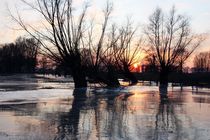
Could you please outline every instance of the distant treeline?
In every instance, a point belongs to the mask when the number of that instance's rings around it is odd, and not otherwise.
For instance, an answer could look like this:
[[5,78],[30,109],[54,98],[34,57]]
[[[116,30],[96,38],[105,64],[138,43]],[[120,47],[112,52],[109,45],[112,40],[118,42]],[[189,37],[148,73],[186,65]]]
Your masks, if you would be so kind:
[[35,71],[35,69],[37,61],[37,56],[39,45],[37,41],[35,39],[31,38],[27,39],[28,38],[23,38],[19,37],[14,43],[5,44],[0,47],[0,73],[31,73]]
[[[180,83],[184,85],[193,86],[202,86],[209,87],[210,79],[210,73],[208,72],[203,72],[187,73],[183,73],[174,72],[170,73],[168,78],[168,82],[175,83]],[[145,72],[143,73],[135,73],[135,77],[136,76],[138,80],[143,81],[159,81],[159,74],[154,72]]]
[[210,52],[201,52],[195,56],[194,61],[194,72],[210,72]]

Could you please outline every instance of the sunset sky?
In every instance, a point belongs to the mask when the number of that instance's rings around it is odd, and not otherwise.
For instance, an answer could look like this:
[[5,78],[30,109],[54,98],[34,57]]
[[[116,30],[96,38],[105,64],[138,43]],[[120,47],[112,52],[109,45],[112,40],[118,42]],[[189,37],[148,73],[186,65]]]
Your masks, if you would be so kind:
[[[209,36],[198,51],[202,51],[206,50],[210,51],[210,0],[111,0],[114,4],[114,11],[112,16],[118,23],[125,21],[127,17],[132,17],[132,20],[136,23],[142,26],[147,23],[149,15],[153,12],[156,7],[160,7],[166,12],[174,5],[179,13],[186,15],[190,17],[191,23],[192,28],[195,33],[205,33]],[[28,15],[23,18],[29,21],[36,21],[37,17],[33,14],[30,14],[30,10],[24,6],[20,0],[1,0],[0,7],[0,16],[1,20],[0,25],[0,44],[14,41],[18,36],[24,34],[22,31],[12,30],[17,27],[11,19],[7,10],[7,6],[14,12],[16,6],[18,10],[19,8],[20,13],[28,13],[22,15]],[[91,8],[92,13],[96,13],[100,11],[106,5],[106,0],[90,0]],[[75,0],[75,5],[80,6],[83,2],[83,0]]]

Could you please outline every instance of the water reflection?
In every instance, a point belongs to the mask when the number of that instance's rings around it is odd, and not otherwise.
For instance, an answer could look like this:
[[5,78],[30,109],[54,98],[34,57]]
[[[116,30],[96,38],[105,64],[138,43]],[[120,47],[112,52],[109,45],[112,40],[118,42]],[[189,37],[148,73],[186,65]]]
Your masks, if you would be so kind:
[[[108,96],[99,96],[101,95],[88,97],[87,98],[79,96],[75,96],[75,97],[72,103],[72,107],[68,113],[59,116],[58,132],[54,139],[90,139],[94,138],[94,139],[98,138],[98,139],[102,138],[111,139],[116,136],[116,138],[126,138],[126,130],[127,128],[126,121],[128,121],[126,116],[128,110],[127,105],[128,107],[127,100],[130,94],[124,95],[110,95],[110,93],[103,93]],[[87,91],[83,90],[74,90],[74,95],[85,95]]]
[[168,87],[164,85],[165,86],[160,86],[159,90],[160,94],[160,101],[157,113],[155,117],[156,118],[155,125],[155,135],[154,139],[157,140],[165,140],[172,139],[176,140],[180,139],[180,135],[179,130],[181,129],[179,125],[179,121],[177,117],[175,112],[173,103],[168,96],[169,96],[167,90]]
[[[113,140],[171,140],[194,139],[205,139],[209,137],[210,127],[210,121],[209,117],[210,113],[207,111],[209,107],[206,100],[201,103],[203,103],[202,108],[196,101],[192,92],[184,89],[181,91],[174,89],[172,91],[168,91],[166,86],[162,86],[155,91],[150,91],[150,90],[142,92],[142,87],[134,87],[120,91],[119,89],[116,94],[116,90],[106,90],[97,95],[95,90],[85,89],[75,89],[72,94],[74,94],[74,98],[63,98],[55,100],[42,101],[31,103],[0,105],[0,139],[33,139],[46,140],[50,139],[61,140],[96,140],[94,139]],[[205,116],[201,116],[199,115],[205,112]]]
[[86,89],[75,89],[73,93],[74,96],[75,94],[75,98],[74,98],[72,103],[72,107],[69,112],[62,114],[59,117],[59,123],[57,127],[57,134],[55,138],[55,140],[70,139],[77,139],[79,123],[80,116],[81,110],[88,106],[86,103],[87,100],[86,95]]

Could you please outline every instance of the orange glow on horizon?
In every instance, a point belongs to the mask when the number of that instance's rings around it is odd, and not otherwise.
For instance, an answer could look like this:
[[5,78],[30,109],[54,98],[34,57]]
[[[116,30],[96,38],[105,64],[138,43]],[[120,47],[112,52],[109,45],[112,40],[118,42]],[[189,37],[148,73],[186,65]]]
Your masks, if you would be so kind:
[[140,72],[141,67],[141,63],[139,62],[140,63],[136,63],[131,66],[131,71],[134,72]]

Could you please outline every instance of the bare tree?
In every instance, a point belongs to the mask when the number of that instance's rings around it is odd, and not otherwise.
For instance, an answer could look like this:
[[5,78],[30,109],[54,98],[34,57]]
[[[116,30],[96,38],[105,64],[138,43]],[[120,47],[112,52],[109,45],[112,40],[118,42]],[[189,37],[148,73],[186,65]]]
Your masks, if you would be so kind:
[[176,14],[176,11],[174,7],[173,7],[169,13],[168,15],[165,15],[160,8],[157,8],[154,13],[150,16],[149,21],[149,23],[146,28],[145,33],[148,39],[148,48],[146,51],[146,53],[151,55],[155,60],[156,65],[159,67],[160,71],[160,82],[163,83],[167,83],[168,77],[168,75],[172,68],[180,66],[181,65],[182,67],[184,63],[194,51],[197,47],[199,47],[203,39],[201,36],[196,35],[192,34],[191,30],[190,29],[189,20],[186,16]]
[[145,67],[144,71],[146,71],[149,72],[147,71],[152,72],[158,72],[158,68],[155,56],[155,54],[150,53],[148,54],[144,57],[143,61],[146,67]]
[[202,52],[198,54],[197,54],[194,59],[194,68],[197,70],[195,71],[202,72],[208,72],[210,69],[210,53],[208,52]]
[[81,54],[80,50],[81,46],[81,41],[83,36],[84,30],[84,23],[86,12],[88,7],[86,4],[78,19],[74,14],[73,5],[72,0],[36,0],[36,4],[32,4],[24,0],[21,0],[26,4],[36,11],[43,17],[45,22],[47,22],[44,27],[44,31],[40,31],[31,25],[26,25],[23,21],[19,14],[17,18],[13,16],[13,19],[21,25],[21,27],[34,37],[41,43],[42,47],[42,51],[46,53],[49,57],[55,61],[65,63],[66,67],[70,68],[76,88],[82,87],[86,87],[87,83],[81,62]]
[[[18,17],[12,16],[14,20],[20,24],[22,28],[35,38],[41,43],[42,47],[42,51],[50,58],[58,63],[65,64],[68,69],[70,68],[76,88],[83,87],[87,86],[86,76],[87,72],[85,61],[89,61],[92,65],[94,67],[94,71],[97,73],[100,61],[100,57],[105,35],[106,29],[108,22],[108,20],[112,10],[112,5],[108,3],[104,12],[104,20],[100,37],[98,43],[93,47],[93,40],[91,37],[91,32],[86,28],[86,24],[85,17],[87,12],[88,4],[85,4],[84,8],[79,17],[74,14],[73,1],[71,0],[35,0],[36,2],[34,5],[24,0],[21,0],[26,4],[36,11],[43,17],[45,22],[47,22],[44,26],[45,30],[41,31],[30,25],[26,25],[19,14]],[[84,55],[86,55],[89,54],[89,58],[84,61],[81,59],[84,59]],[[88,42],[86,37],[87,33],[89,37]]]
[[[101,73],[101,71],[107,73],[106,78],[104,77],[105,75],[100,74],[96,77],[100,80],[105,81],[106,85],[119,86],[118,76],[119,74],[123,74],[125,78],[129,79],[133,85],[134,84],[137,83],[137,79],[135,77],[131,72],[131,68],[133,64],[137,62],[139,57],[138,53],[140,53],[140,47],[141,43],[140,39],[136,40],[135,35],[137,28],[133,28],[133,27],[130,21],[128,21],[126,25],[121,27],[117,27],[114,23],[111,27],[110,32],[107,32],[105,37],[103,39],[103,43],[100,45],[97,44],[97,46],[95,50],[92,46],[93,50],[89,52],[92,54],[92,59],[97,61],[91,61],[93,62],[94,68],[94,74],[97,75],[99,68]],[[93,52],[96,50],[98,50],[98,46],[102,46],[100,48],[98,59],[97,57],[98,53],[97,54],[98,51]],[[93,43],[89,43],[87,44],[91,44]],[[91,41],[93,40],[92,38]],[[100,40],[99,43],[100,44]]]
[[[87,38],[84,38],[83,42],[85,53],[83,50],[83,62],[86,66],[87,74],[89,78],[94,80],[94,82],[98,82],[102,84],[104,84],[110,87],[116,87],[120,85],[118,78],[113,55],[113,42],[116,38],[115,36],[109,37],[109,34],[112,34],[112,30],[111,28],[111,33],[107,32],[108,24],[111,12],[112,12],[113,6],[111,3],[107,2],[106,8],[104,9],[103,14],[104,15],[101,27],[101,31],[99,33],[98,31],[99,27],[91,23],[90,27],[87,33]],[[97,32],[95,32],[95,28],[97,28]]]
[[20,47],[18,48],[23,48],[24,52],[23,52],[25,56],[25,58],[28,64],[25,69],[26,69],[26,71],[34,72],[35,70],[35,68],[37,64],[37,58],[40,46],[39,42],[33,38],[27,38],[19,37],[16,41],[16,46]]
[[113,25],[110,32],[109,32],[107,36],[107,40],[104,42],[103,47],[101,50],[99,62],[100,62],[99,68],[103,69],[107,73],[106,78],[105,78],[108,85],[110,85],[119,86],[120,84],[118,80],[118,75],[116,61],[114,55],[115,57],[115,50],[116,44],[119,38],[118,34],[116,33],[117,29],[115,26],[116,25]]
[[119,70],[120,70],[125,77],[131,81],[131,84],[133,84],[137,83],[137,80],[133,73],[131,73],[132,66],[139,61],[141,50],[142,40],[137,37],[137,40],[135,35],[137,30],[137,28],[136,27],[135,29],[129,19],[127,23],[127,24],[119,29],[118,36],[118,40],[116,44],[114,46],[113,44],[114,50],[114,54],[115,60]]

